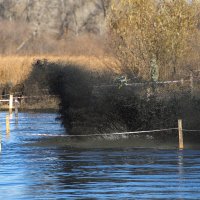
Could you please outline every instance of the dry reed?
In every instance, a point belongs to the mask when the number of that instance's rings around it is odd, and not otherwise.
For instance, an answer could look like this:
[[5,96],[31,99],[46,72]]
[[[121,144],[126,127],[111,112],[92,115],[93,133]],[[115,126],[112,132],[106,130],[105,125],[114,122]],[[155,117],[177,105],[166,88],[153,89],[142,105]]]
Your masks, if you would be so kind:
[[111,70],[118,71],[118,65],[119,65],[115,59],[111,57],[107,57],[103,56],[102,57],[90,56],[66,56],[68,55],[60,56],[53,56],[46,55],[42,56],[0,56],[0,84],[11,83],[14,85],[18,84],[22,82],[26,79],[27,79],[32,70],[32,64],[37,60],[47,59],[50,62],[55,62],[70,63],[82,66],[87,68],[93,71]]

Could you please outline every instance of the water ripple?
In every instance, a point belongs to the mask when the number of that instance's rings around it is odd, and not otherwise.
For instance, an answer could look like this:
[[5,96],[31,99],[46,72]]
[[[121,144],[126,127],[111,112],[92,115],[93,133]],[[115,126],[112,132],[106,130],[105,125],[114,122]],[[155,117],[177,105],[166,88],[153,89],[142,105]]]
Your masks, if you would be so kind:
[[[6,138],[5,127],[2,128],[2,136],[3,140],[2,151],[0,155],[0,199],[12,200],[43,199],[78,199],[82,200],[89,199],[111,199],[135,199],[139,200],[154,199],[200,199],[200,150],[186,150],[182,151],[176,150],[166,150],[144,149],[122,148],[76,149],[58,145],[45,138],[29,136],[29,133],[40,134],[38,133],[64,134],[63,128],[54,120],[57,115],[51,114],[34,114],[20,113],[19,117],[19,121],[17,125],[12,120],[10,135]],[[39,118],[42,123],[37,124]],[[20,124],[20,116],[22,122]]]

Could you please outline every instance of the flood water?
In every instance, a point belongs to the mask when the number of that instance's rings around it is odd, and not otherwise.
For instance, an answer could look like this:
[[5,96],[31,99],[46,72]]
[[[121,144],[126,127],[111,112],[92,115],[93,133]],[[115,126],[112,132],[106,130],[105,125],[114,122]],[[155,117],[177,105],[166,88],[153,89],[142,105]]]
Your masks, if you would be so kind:
[[0,125],[2,137],[2,150],[0,156],[0,199],[11,199],[15,200],[22,199],[26,200],[33,199],[76,199],[103,199],[167,199],[200,199],[200,150],[195,150],[189,149],[181,151],[174,149],[133,148],[119,147],[95,148],[94,146],[90,147],[87,140],[87,146],[78,148],[70,145],[62,145],[67,138],[61,137],[48,137],[48,135],[64,135],[64,130],[60,125],[58,121],[55,121],[56,114],[36,114],[20,113],[17,121],[13,115],[10,120],[10,132],[6,133],[5,117],[6,113],[0,113]]

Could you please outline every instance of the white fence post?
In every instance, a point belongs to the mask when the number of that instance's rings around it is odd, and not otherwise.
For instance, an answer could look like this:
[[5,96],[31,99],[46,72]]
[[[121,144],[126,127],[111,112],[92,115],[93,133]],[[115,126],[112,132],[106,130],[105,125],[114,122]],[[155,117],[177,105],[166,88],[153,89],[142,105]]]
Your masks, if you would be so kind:
[[11,115],[13,108],[13,95],[10,95],[9,102],[9,112]]
[[182,121],[180,118],[178,121],[178,125],[179,139],[179,149],[184,149],[183,138],[183,134]]

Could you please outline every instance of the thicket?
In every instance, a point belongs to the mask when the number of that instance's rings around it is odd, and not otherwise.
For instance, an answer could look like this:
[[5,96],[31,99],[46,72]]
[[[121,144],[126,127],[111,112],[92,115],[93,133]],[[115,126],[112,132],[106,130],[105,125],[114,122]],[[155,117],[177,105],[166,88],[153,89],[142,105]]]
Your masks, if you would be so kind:
[[[161,1],[151,0],[121,0],[117,1],[113,0],[112,3],[108,20],[110,31],[110,36],[111,44],[117,57],[121,61],[122,70],[127,76],[132,77],[138,76],[142,77],[146,80],[154,80],[173,79],[182,76],[182,77],[187,75],[188,71],[193,70],[194,56],[196,61],[194,65],[198,65],[199,59],[199,46],[200,40],[198,27],[199,25],[199,1],[193,1],[181,0],[171,1],[165,0]],[[184,64],[187,59],[187,65]],[[190,58],[192,55],[193,61]]]
[[[37,90],[30,87],[37,82],[38,91],[42,91],[40,89],[45,87],[49,89],[50,93],[59,96],[60,102],[59,117],[69,134],[84,134],[107,133],[118,131],[124,131],[147,130],[173,127],[177,127],[177,119],[181,117],[184,121],[184,128],[194,128],[199,129],[198,117],[200,117],[199,96],[191,96],[189,89],[188,91],[181,85],[177,85],[176,89],[167,89],[162,86],[158,87],[147,85],[145,87],[139,88],[132,86],[124,86],[116,85],[115,82],[116,75],[109,71],[102,72],[100,73],[88,70],[82,66],[69,64],[49,62],[45,60],[40,60],[34,63],[33,70],[31,75],[25,84],[29,91],[35,91]],[[144,93],[142,93],[149,88],[155,91],[149,96]],[[161,96],[159,90],[163,92]],[[104,86],[106,85],[111,85],[108,87]]]

